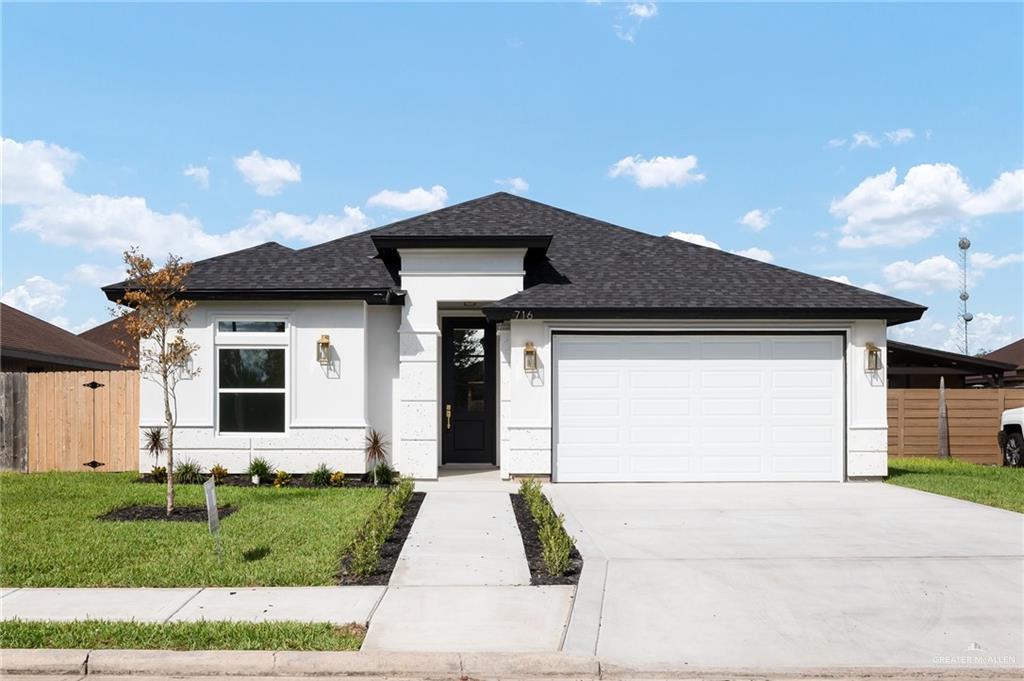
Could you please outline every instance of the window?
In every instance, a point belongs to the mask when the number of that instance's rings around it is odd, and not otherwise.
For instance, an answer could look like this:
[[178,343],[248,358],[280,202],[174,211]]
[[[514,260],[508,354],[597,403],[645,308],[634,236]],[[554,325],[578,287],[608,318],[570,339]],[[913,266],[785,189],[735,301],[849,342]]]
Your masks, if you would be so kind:
[[284,348],[218,348],[218,388],[219,430],[223,433],[283,433],[285,429],[285,380],[286,364]]
[[283,333],[285,330],[285,321],[250,321],[241,320],[237,321],[218,321],[218,332],[257,333]]

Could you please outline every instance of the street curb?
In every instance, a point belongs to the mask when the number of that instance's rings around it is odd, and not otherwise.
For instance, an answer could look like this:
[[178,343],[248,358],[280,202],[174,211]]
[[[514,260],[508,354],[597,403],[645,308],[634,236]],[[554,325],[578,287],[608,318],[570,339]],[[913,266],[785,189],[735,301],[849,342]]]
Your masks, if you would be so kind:
[[756,669],[691,668],[672,670],[634,669],[601,663],[597,658],[562,654],[346,652],[108,650],[1,649],[0,654],[0,676],[53,677],[57,678],[146,677],[153,679],[189,676],[309,678],[325,676],[404,679],[516,679],[635,680],[700,679],[705,681],[748,680],[765,681],[838,680],[933,681],[1000,681],[1020,678],[1021,667],[989,668],[885,668],[881,667]]

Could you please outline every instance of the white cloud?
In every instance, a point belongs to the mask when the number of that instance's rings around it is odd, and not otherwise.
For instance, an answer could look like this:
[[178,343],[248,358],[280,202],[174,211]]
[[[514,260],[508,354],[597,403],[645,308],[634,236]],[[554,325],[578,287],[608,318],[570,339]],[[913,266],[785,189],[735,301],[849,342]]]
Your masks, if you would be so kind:
[[898,291],[917,290],[929,294],[939,290],[953,290],[958,288],[960,284],[960,273],[958,265],[946,256],[938,255],[926,259],[916,263],[905,260],[892,263],[883,268],[883,275],[893,288]]
[[301,169],[299,165],[285,159],[277,159],[265,156],[258,150],[254,150],[247,155],[234,160],[235,167],[242,176],[246,183],[253,187],[258,194],[265,196],[273,196],[279,194],[286,183],[292,183],[301,181]]
[[1024,254],[1018,253],[1013,253],[998,257],[985,252],[978,252],[970,254],[969,263],[972,267],[982,271],[987,270],[1000,268],[1004,266],[1024,261]]
[[[956,320],[947,325],[934,319],[927,311],[921,320],[891,328],[887,334],[892,339],[924,346],[938,348],[952,352],[961,352],[961,341],[962,323]],[[1004,346],[1016,338],[1014,334],[1014,317],[1010,315],[1001,315],[984,312],[978,312],[968,326],[969,353],[973,354],[982,349],[990,350]]]
[[833,201],[830,208],[831,215],[846,221],[841,230],[840,246],[851,248],[885,245],[908,245],[931,236],[938,228],[956,220],[998,213],[1020,211],[1024,206],[1024,169],[1002,174],[987,190],[974,193],[962,178],[958,168],[949,164],[919,164],[909,169],[900,184],[895,167],[882,174],[866,178],[845,197]]
[[841,148],[845,146],[847,142],[847,138],[832,138],[826,143],[826,147],[832,149],[837,148]]
[[648,160],[639,155],[625,157],[612,165],[608,172],[609,176],[613,178],[623,176],[632,178],[638,187],[645,189],[671,186],[682,186],[694,182],[702,182],[706,175],[696,172],[698,160],[693,154],[683,157],[657,156]]
[[863,131],[853,133],[850,148],[855,149],[863,146],[873,148],[880,146],[878,140],[868,133]]
[[761,261],[766,263],[770,263],[774,262],[774,256],[770,251],[756,247],[753,247],[742,250],[732,252],[737,255]]
[[[4,292],[0,299],[4,303],[34,316],[54,322],[57,318],[56,314],[66,305],[66,299],[64,293],[67,287],[41,276],[36,275],[28,278],[21,284]],[[64,323],[59,325],[66,326],[66,319],[60,318]]]
[[512,193],[521,194],[526,193],[529,189],[529,185],[527,181],[520,177],[510,177],[503,179],[496,179],[494,184],[505,187]]
[[77,162],[81,159],[80,155],[58,145],[36,140],[23,143],[3,137],[0,170],[3,204],[41,203],[66,194],[65,177],[73,172]]
[[885,137],[892,145],[899,145],[914,138],[915,134],[913,130],[909,128],[900,128],[895,130],[884,132]]
[[377,206],[411,212],[418,212],[435,210],[444,206],[448,196],[447,190],[442,185],[434,185],[429,190],[419,187],[403,192],[391,190],[383,190],[372,196],[367,201],[367,206]]
[[689,233],[677,231],[673,231],[668,234],[669,237],[718,250],[721,249],[720,245],[701,234],[695,233]]
[[628,3],[627,8],[629,15],[645,20],[652,18],[658,14],[658,8],[656,2],[640,2]]
[[246,225],[225,233],[215,234],[206,231],[198,219],[179,213],[162,213],[151,209],[143,197],[81,194],[68,187],[64,180],[72,172],[77,154],[44,142],[21,143],[4,138],[3,174],[4,202],[19,206],[21,214],[11,229],[36,234],[43,243],[64,246],[76,246],[90,252],[107,252],[119,254],[132,245],[137,245],[146,253],[156,257],[172,252],[189,259],[203,258],[248,247],[273,238],[290,239],[311,243],[365,229],[370,222],[359,208],[345,206],[341,215],[319,215],[314,218],[283,213],[254,212]]
[[[94,317],[90,317],[78,324],[72,325],[68,323],[58,325],[62,326],[71,332],[77,335],[98,325],[101,323]],[[63,318],[59,318],[66,322],[67,320]]]
[[772,216],[781,208],[774,208],[770,209],[753,209],[744,214],[738,221],[738,223],[749,227],[755,231],[759,232],[763,230],[771,224]]
[[625,5],[625,14],[619,13],[619,18],[613,25],[616,36],[621,40],[631,43],[635,42],[640,26],[645,22],[657,16],[658,12],[657,3],[652,0],[640,2],[630,2]]
[[184,169],[183,174],[184,176],[192,178],[201,189],[209,189],[210,183],[210,172],[208,167],[202,166],[189,165]]
[[65,279],[71,283],[94,288],[99,287],[124,280],[127,271],[122,267],[105,267],[92,264],[79,264],[65,275]]

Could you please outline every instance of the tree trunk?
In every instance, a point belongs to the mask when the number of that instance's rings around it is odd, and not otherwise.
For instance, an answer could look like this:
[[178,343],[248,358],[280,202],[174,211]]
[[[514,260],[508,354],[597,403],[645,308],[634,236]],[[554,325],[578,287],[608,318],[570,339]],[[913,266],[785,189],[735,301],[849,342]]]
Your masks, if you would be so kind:
[[170,397],[167,382],[168,378],[166,374],[163,376],[164,390],[164,408],[165,424],[167,428],[168,435],[167,446],[167,470],[166,481],[167,485],[166,502],[166,512],[169,517],[174,511],[174,481],[173,477],[174,467],[174,424],[170,404]]

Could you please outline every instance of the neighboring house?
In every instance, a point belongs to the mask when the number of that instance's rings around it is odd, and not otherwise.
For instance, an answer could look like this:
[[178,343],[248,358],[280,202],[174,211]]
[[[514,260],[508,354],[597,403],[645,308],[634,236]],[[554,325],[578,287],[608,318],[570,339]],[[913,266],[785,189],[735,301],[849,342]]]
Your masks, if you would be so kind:
[[138,349],[129,333],[125,329],[123,319],[116,318],[80,333],[79,337],[89,341],[119,355],[126,366],[130,368],[138,368]]
[[[499,466],[503,476],[552,475],[555,481],[822,480],[883,476],[887,473],[886,327],[921,318],[924,306],[668,237],[633,231],[503,192],[301,250],[269,243],[195,263],[187,282],[188,296],[198,301],[186,336],[201,347],[194,361],[201,375],[179,384],[177,454],[240,471],[256,453],[289,472],[309,471],[321,462],[350,473],[364,470],[363,437],[370,426],[391,439],[393,463],[404,475],[434,479],[443,465]],[[141,428],[162,423],[162,399],[156,386],[143,381]],[[124,295],[124,282],[103,288],[112,301]]]
[[0,304],[0,366],[4,372],[33,372],[99,370],[119,370],[125,368],[122,356],[63,329],[5,304]]
[[890,340],[887,347],[887,358],[888,388],[934,389],[939,387],[940,378],[945,378],[945,388],[963,388],[981,384],[998,386],[1005,371],[1015,368],[1011,364],[992,360],[990,356],[978,357],[934,349]]
[[986,359],[1010,364],[1011,368],[1007,369],[1001,378],[1001,385],[1005,387],[1024,388],[1024,337],[1001,348],[988,353],[983,357]]

